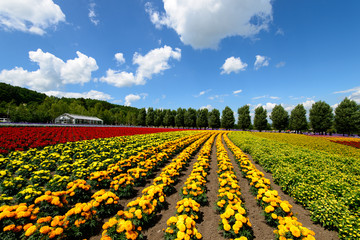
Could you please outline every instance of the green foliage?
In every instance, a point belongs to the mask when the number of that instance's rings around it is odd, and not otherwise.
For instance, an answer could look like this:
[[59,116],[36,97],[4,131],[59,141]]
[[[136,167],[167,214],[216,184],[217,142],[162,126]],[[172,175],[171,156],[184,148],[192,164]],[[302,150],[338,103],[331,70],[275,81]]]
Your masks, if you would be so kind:
[[196,110],[192,108],[188,108],[184,115],[184,125],[187,127],[196,127]]
[[226,106],[222,113],[221,122],[221,126],[226,129],[230,129],[234,127],[235,120],[233,111],[227,106]]
[[314,132],[317,132],[321,133],[325,132],[329,129],[330,129],[332,125],[333,117],[332,109],[329,104],[328,104],[323,101],[318,101],[312,105],[312,107],[310,110],[310,116],[309,114],[310,123],[312,127]]
[[280,131],[283,130],[284,130],[288,127],[289,121],[289,116],[287,111],[280,105],[276,105],[273,109],[270,118],[273,123],[273,128]]
[[176,112],[175,122],[175,126],[179,127],[183,127],[185,126],[184,123],[184,114],[186,111],[186,109],[178,108]]
[[[38,104],[43,102],[47,96],[45,94],[19,87],[12,86],[8,84],[4,83],[0,83],[0,101],[9,102],[13,101],[14,104],[18,105],[22,103],[27,103],[34,102],[38,103]],[[8,97],[11,96],[11,98]]]
[[155,113],[154,116],[155,114],[154,121],[154,126],[162,126],[163,124],[163,110],[159,109],[156,109],[154,113]]
[[308,125],[306,117],[306,111],[303,105],[302,104],[298,104],[291,112],[289,124],[289,128],[298,132],[300,131],[307,130]]
[[266,109],[265,109],[261,106],[255,109],[254,125],[255,129],[256,129],[260,131],[267,129],[267,113]]
[[238,109],[238,128],[241,129],[245,130],[246,129],[250,129],[251,122],[250,113],[249,105],[245,105]]
[[154,124],[154,120],[155,116],[154,109],[151,107],[149,107],[147,111],[146,118],[146,126],[153,126]]
[[145,108],[141,108],[138,113],[137,116],[137,125],[141,126],[145,126],[146,124],[146,110]]
[[220,114],[219,110],[215,109],[213,109],[209,114],[209,119],[208,124],[209,122],[209,127],[215,129],[213,128],[217,129],[215,128],[220,128]]
[[196,123],[197,127],[202,128],[206,128],[208,125],[208,109],[204,108],[205,109],[199,109],[197,112],[197,116]]
[[168,109],[163,111],[165,112],[165,114],[163,120],[163,125],[167,127],[174,126],[175,124],[175,116],[174,116],[172,111]]
[[358,127],[356,123],[359,119],[360,106],[354,101],[347,98],[345,98],[338,106],[335,110],[335,117],[334,119],[335,127],[338,133],[345,133],[350,134],[355,133]]

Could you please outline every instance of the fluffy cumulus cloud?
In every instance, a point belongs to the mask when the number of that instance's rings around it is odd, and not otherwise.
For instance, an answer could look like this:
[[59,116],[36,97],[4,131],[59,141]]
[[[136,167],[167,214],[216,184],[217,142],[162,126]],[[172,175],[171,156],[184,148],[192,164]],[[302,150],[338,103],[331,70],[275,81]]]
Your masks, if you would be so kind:
[[125,63],[125,59],[123,55],[123,53],[116,53],[115,56],[116,61],[120,64],[121,64]]
[[163,0],[164,8],[165,12],[159,12],[154,9],[149,2],[146,5],[146,9],[150,16],[150,19],[157,28],[164,26],[174,29],[180,37],[181,41],[185,44],[190,45],[195,49],[212,48],[217,48],[221,39],[232,36],[252,37],[262,30],[267,30],[270,22],[272,21],[272,9],[271,0],[199,0],[195,1],[189,0]]
[[61,97],[72,98],[83,98],[87,99],[87,98],[91,99],[95,99],[107,101],[112,99],[112,97],[108,94],[98,91],[94,90],[90,90],[92,91],[80,93],[72,92],[53,91],[48,91],[44,92],[45,94],[49,96],[53,96],[61,98]]
[[352,93],[347,97],[352,100],[353,100],[358,103],[360,103],[360,87],[356,87],[354,88],[342,91],[334,92],[335,94],[344,93]]
[[208,105],[200,107],[200,109],[208,109],[210,111],[214,109],[212,106],[213,105],[208,104]]
[[65,22],[65,16],[60,7],[51,0],[0,0],[0,28],[7,30],[16,30],[41,35],[45,34],[47,32],[45,30],[50,27],[54,27],[60,22]]
[[304,102],[302,102],[302,103],[305,109],[307,110],[311,109],[312,105],[316,102],[313,100],[308,100]]
[[257,70],[262,67],[268,66],[269,64],[269,60],[271,59],[265,56],[257,55],[255,57],[256,59],[254,65],[255,70]]
[[34,90],[41,91],[47,91],[56,89],[65,84],[83,84],[91,80],[91,73],[99,69],[94,58],[86,56],[77,50],[77,57],[73,59],[68,60],[65,62],[59,58],[48,52],[43,52],[40,48],[36,51],[29,51],[29,57],[31,61],[36,63],[39,65],[39,69],[35,71],[29,71],[25,70],[21,67],[16,67],[10,70],[2,70],[0,74],[0,81],[14,85],[24,87],[28,87]]
[[130,94],[125,97],[125,106],[131,106],[132,103],[141,99],[145,99],[147,96],[146,92],[141,94]]
[[[131,72],[119,71],[111,69],[107,70],[106,75],[100,78],[100,81],[105,82],[114,86],[119,87],[123,87],[135,85],[144,85],[147,79],[151,79],[154,74],[159,74],[170,68],[169,63],[170,59],[181,60],[181,51],[178,47],[173,50],[171,47],[165,45],[165,46],[161,48],[157,48],[152,50],[143,56],[136,52],[133,57],[133,64],[139,65],[138,66],[135,74]],[[118,60],[116,56],[114,57]]]
[[221,74],[229,74],[232,72],[238,73],[240,71],[245,71],[245,70],[248,65],[245,63],[241,61],[240,57],[236,58],[232,56],[232,57],[227,58],[221,68],[222,69]]

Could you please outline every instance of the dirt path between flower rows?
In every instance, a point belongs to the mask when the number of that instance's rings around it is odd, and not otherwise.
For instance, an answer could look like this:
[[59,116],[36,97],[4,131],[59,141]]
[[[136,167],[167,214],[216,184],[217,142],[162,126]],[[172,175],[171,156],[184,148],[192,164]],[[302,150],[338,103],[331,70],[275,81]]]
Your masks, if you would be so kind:
[[217,162],[215,138],[212,148],[210,162],[210,169],[209,173],[207,177],[207,184],[206,182],[207,192],[208,204],[200,208],[200,210],[203,214],[203,221],[197,225],[199,231],[202,235],[204,240],[210,240],[214,239],[219,240],[226,239],[222,237],[221,231],[218,230],[220,218],[220,216],[217,212],[215,206],[218,196],[217,198],[219,187],[217,172],[218,169]]
[[[241,172],[238,164],[235,164],[235,160],[234,156],[230,150],[226,146],[225,142],[223,142],[228,152],[228,154],[235,169],[235,172],[239,180],[242,196],[245,202],[245,206],[247,210],[254,232],[254,234],[257,240],[267,240],[274,239],[274,235],[273,231],[275,229],[266,224],[265,218],[262,214],[263,211],[261,207],[256,204],[255,196],[251,194],[250,190],[250,186],[248,181],[245,177],[241,177]],[[247,154],[250,161],[254,164],[257,169],[264,173],[264,176],[270,180],[272,189],[277,191],[282,200],[286,200],[293,206],[292,210],[294,214],[303,225],[305,227],[315,232],[315,238],[318,240],[338,240],[338,233],[334,231],[330,231],[325,229],[318,224],[313,223],[310,217],[310,212],[301,205],[295,203],[294,199],[282,191],[281,187],[274,183],[271,173],[266,172],[262,167],[253,160],[251,156]]]

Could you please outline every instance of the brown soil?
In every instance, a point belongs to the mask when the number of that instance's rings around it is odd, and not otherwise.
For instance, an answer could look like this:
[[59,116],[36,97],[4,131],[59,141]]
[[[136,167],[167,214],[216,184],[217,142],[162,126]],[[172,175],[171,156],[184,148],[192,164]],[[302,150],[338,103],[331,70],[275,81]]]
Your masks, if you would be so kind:
[[244,201],[246,210],[252,226],[254,233],[255,238],[260,240],[264,239],[271,240],[276,238],[273,232],[275,229],[267,224],[265,219],[262,213],[263,211],[261,207],[257,205],[257,202],[254,195],[251,194],[250,190],[250,186],[248,180],[242,176],[240,169],[232,153],[227,147],[224,141],[222,141],[227,151],[232,164],[234,166],[234,170],[239,182],[241,194],[241,196]]
[[[282,200],[286,200],[293,206],[292,210],[294,214],[303,225],[305,227],[315,232],[315,238],[318,240],[338,240],[338,233],[334,231],[330,231],[325,229],[318,224],[313,223],[310,217],[310,212],[301,205],[295,203],[294,199],[282,191],[281,187],[274,183],[273,179],[271,174],[266,172],[259,164],[255,163],[251,156],[247,154],[251,162],[255,165],[257,169],[263,172],[266,178],[270,179],[272,189],[277,190],[279,195]],[[263,215],[261,215],[263,211],[261,207],[257,205],[254,195],[249,191],[250,187],[247,179],[243,177],[239,179],[242,194],[249,217],[253,227],[255,237],[260,240],[264,239],[265,240],[274,239],[273,228],[267,225],[265,219]],[[227,149],[230,158],[234,166],[235,170],[237,176],[241,176],[239,166],[235,162],[234,157],[230,150]]]

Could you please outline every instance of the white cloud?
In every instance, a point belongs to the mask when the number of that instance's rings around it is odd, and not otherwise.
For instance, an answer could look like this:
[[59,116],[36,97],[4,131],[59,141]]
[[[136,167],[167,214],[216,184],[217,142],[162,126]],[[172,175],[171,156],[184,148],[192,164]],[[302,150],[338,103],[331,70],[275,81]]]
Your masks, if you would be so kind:
[[266,103],[264,106],[263,104],[264,109],[268,110],[267,111],[267,112],[271,112],[273,108],[278,104],[274,103],[271,103],[270,102]]
[[274,100],[278,100],[281,98],[276,96],[262,95],[264,96],[259,96],[251,98],[253,99],[253,100],[265,98],[269,98]]
[[224,98],[230,95],[228,94],[223,94],[221,95],[214,95],[209,97],[208,99],[217,101],[218,102],[224,102]]
[[212,106],[213,105],[208,104],[208,105],[200,107],[200,109],[208,109],[210,111],[214,109]]
[[116,61],[120,64],[121,64],[125,63],[125,59],[123,55],[123,53],[116,53],[115,56]]
[[140,94],[130,94],[125,97],[125,104],[123,105],[127,106],[131,106],[132,103],[141,99],[145,99],[146,98],[148,94],[144,93]]
[[136,52],[133,57],[133,64],[137,64],[138,66],[135,74],[128,72],[122,71],[118,71],[110,69],[106,72],[106,76],[101,77],[100,81],[113,85],[117,87],[122,87],[136,85],[144,85],[147,79],[151,79],[154,74],[158,74],[170,68],[168,61],[171,59],[181,60],[181,49],[177,48],[173,49],[170,47],[165,45],[165,46],[161,48],[157,48],[152,50],[143,56]]
[[308,100],[304,102],[302,102],[302,103],[305,109],[307,110],[311,109],[312,105],[316,102],[313,100]]
[[248,65],[245,63],[241,61],[240,57],[236,58],[232,56],[232,57],[227,58],[221,68],[222,69],[221,74],[229,74],[232,72],[238,73],[240,71],[245,71],[245,70]]
[[96,26],[99,24],[99,19],[98,21],[97,16],[95,12],[95,8],[96,4],[93,2],[91,2],[90,5],[88,16],[91,22]]
[[282,35],[283,36],[284,35],[284,31],[280,28],[279,27],[275,34],[278,35]]
[[232,36],[253,37],[262,30],[267,30],[269,24],[272,20],[272,9],[271,0],[199,0],[195,1],[189,0],[163,0],[165,12],[161,13],[154,10],[149,2],[146,5],[146,11],[149,13],[151,22],[158,28],[165,26],[174,29],[180,37],[181,41],[185,44],[190,45],[196,49],[211,48],[215,49],[223,38]]
[[285,66],[286,62],[282,61],[276,64],[276,68],[280,68]]
[[269,64],[269,60],[271,59],[265,56],[257,55],[256,54],[256,59],[254,65],[255,70],[257,70],[262,67],[268,66]]
[[49,96],[53,96],[61,98],[61,97],[72,98],[83,98],[87,99],[88,98],[92,99],[103,100],[108,101],[106,100],[111,100],[112,98],[110,95],[99,91],[94,90],[90,90],[92,91],[80,93],[70,92],[52,91],[48,91],[44,92],[45,94]]
[[233,91],[233,94],[237,94],[242,92],[241,88],[240,90],[237,90]]
[[65,22],[65,16],[58,5],[51,0],[0,0],[0,28],[7,30],[16,30],[41,35],[45,34],[47,32],[45,30],[50,27],[54,27],[60,22]]
[[193,96],[195,97],[199,97],[206,94],[207,93],[211,91],[211,89],[207,89],[207,90],[202,91],[198,94]]
[[16,67],[10,70],[2,70],[0,74],[0,81],[3,82],[22,87],[28,87],[34,90],[43,91],[47,91],[57,89],[65,84],[83,84],[91,80],[91,73],[98,69],[95,59],[87,56],[78,51],[76,52],[78,57],[73,59],[68,60],[65,62],[51,53],[43,52],[40,48],[36,51],[29,51],[29,57],[31,61],[36,63],[39,65],[39,69],[35,71],[29,71],[25,70],[21,67]]
[[348,98],[355,101],[355,102],[360,103],[360,87],[356,87],[351,89],[340,91],[334,92],[335,94],[344,93],[351,93],[351,94]]

